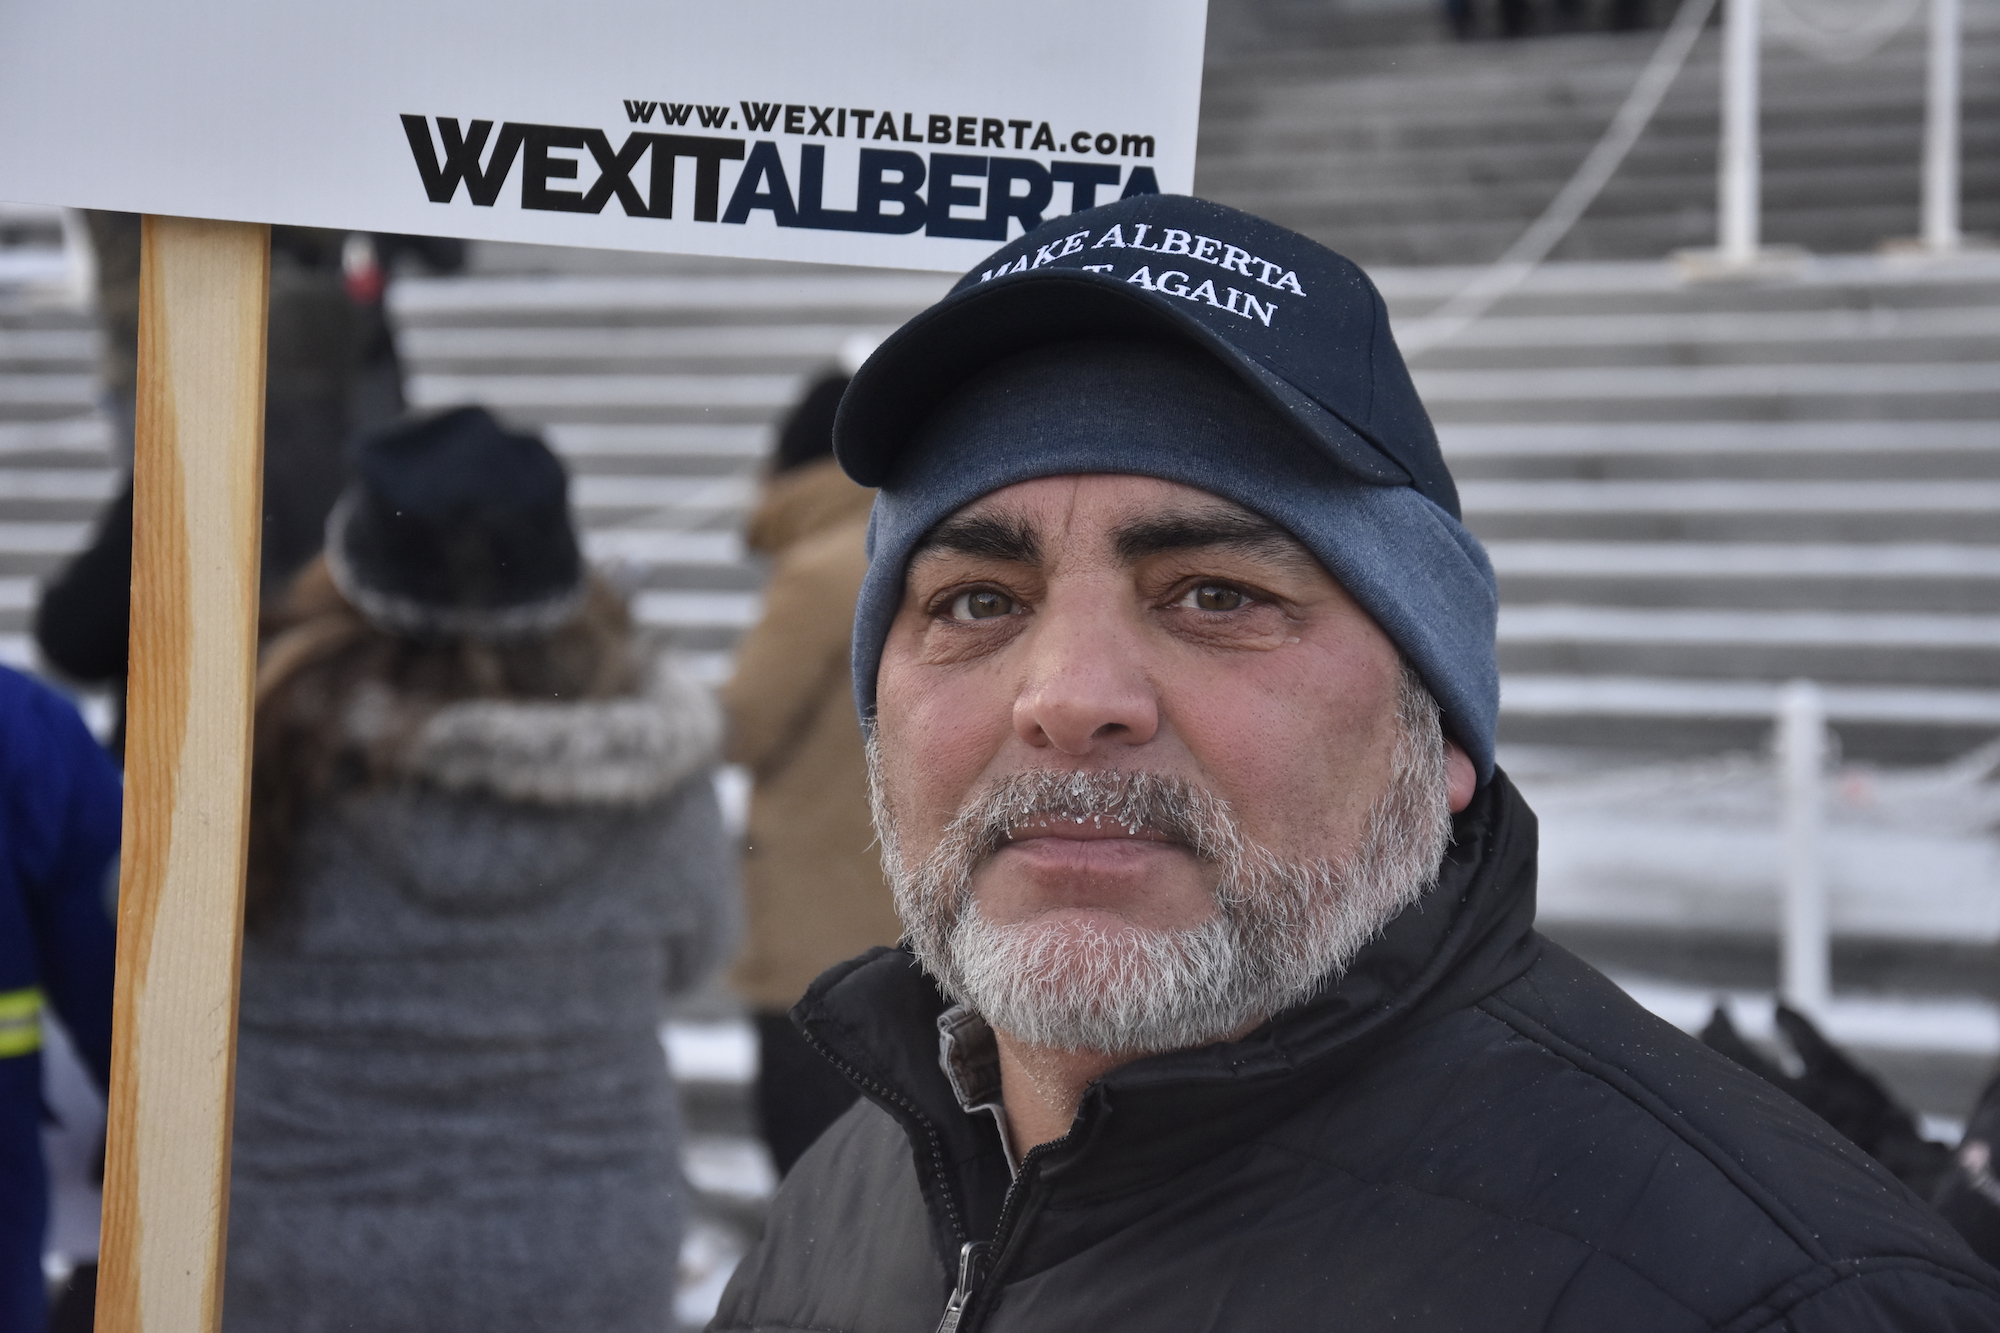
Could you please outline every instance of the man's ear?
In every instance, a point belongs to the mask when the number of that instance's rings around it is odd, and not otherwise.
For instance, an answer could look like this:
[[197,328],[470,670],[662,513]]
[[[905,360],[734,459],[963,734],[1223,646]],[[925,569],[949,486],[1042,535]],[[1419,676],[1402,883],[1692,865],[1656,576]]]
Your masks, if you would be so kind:
[[1447,739],[1445,743],[1449,807],[1453,814],[1462,812],[1470,803],[1476,791],[1477,781],[1476,771],[1471,760],[1455,742]]

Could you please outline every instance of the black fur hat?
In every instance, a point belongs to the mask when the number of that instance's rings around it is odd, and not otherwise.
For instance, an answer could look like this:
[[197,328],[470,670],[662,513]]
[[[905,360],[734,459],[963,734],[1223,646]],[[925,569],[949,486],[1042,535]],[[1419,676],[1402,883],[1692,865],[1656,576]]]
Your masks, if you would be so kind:
[[574,614],[582,597],[584,567],[567,500],[567,476],[561,463],[538,436],[509,432],[484,408],[462,407],[396,424],[365,439],[354,454],[355,478],[329,516],[326,551],[330,572],[341,593],[373,623],[393,633],[416,636],[525,634],[553,629]]

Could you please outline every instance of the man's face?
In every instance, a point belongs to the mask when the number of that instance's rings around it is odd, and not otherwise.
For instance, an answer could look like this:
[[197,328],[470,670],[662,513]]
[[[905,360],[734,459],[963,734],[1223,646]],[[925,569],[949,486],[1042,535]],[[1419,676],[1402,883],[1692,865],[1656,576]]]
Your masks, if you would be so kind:
[[[914,554],[878,674],[878,789],[892,860],[909,869],[954,854],[947,835],[963,811],[1051,776],[1127,784],[1135,774],[1221,808],[1238,841],[1287,869],[1339,871],[1363,853],[1397,777],[1405,675],[1396,647],[1304,548],[1280,529],[1236,505],[1187,486],[1141,477],[1091,474],[1024,482],[986,496],[941,523]],[[970,876],[958,887],[985,926],[1041,945],[1035,956],[1060,971],[1067,956],[1114,955],[1100,979],[1125,975],[1119,949],[1210,928],[1242,886],[1223,883],[1232,865],[1184,821],[1129,801],[1110,817],[1048,813],[1047,783],[997,834],[962,858]]]

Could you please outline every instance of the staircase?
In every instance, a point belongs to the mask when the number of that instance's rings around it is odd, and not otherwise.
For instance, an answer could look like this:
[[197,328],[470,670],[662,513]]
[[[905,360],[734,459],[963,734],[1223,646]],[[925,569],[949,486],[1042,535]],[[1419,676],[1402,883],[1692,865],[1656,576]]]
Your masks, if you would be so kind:
[[[1432,10],[1284,0],[1240,0],[1211,6],[1211,47],[1203,95],[1197,193],[1282,221],[1369,266],[1478,264],[1496,258],[1552,198],[1611,119],[1658,39],[1658,32],[1578,34],[1507,43],[1442,41]],[[1826,254],[1871,252],[1882,239],[1917,234],[1926,38],[1920,14],[1876,53],[1834,65],[1770,38],[1763,48],[1761,130],[1764,238]],[[1626,164],[1553,258],[1559,261],[1645,259],[1714,242],[1719,32],[1706,33]],[[1964,9],[1963,124],[1964,227],[2000,234],[2000,2],[1969,0]],[[1675,0],[1654,0],[1662,22]]]
[[[1460,482],[1468,524],[1487,542],[1503,587],[1500,632],[1506,739],[1691,753],[1754,746],[1767,728],[1777,682],[1803,676],[1822,682],[1849,758],[1937,762],[2000,733],[2000,408],[2000,256],[1909,268],[1870,257],[1817,261],[1780,286],[1684,285],[1667,264],[1552,267],[1456,340],[1414,359],[1416,377]],[[1424,308],[1418,289],[1448,289],[1436,270],[1382,275],[1396,311]]]

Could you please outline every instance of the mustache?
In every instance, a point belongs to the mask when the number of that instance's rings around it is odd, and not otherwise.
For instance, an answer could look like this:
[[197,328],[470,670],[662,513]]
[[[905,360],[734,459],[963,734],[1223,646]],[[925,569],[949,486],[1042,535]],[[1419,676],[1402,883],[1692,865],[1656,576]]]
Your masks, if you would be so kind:
[[981,863],[1023,826],[1057,821],[1114,823],[1133,834],[1148,830],[1185,846],[1198,860],[1220,862],[1238,851],[1242,843],[1226,800],[1184,778],[1148,771],[1072,771],[1032,770],[998,779],[960,810],[946,829],[939,849],[967,864]]

